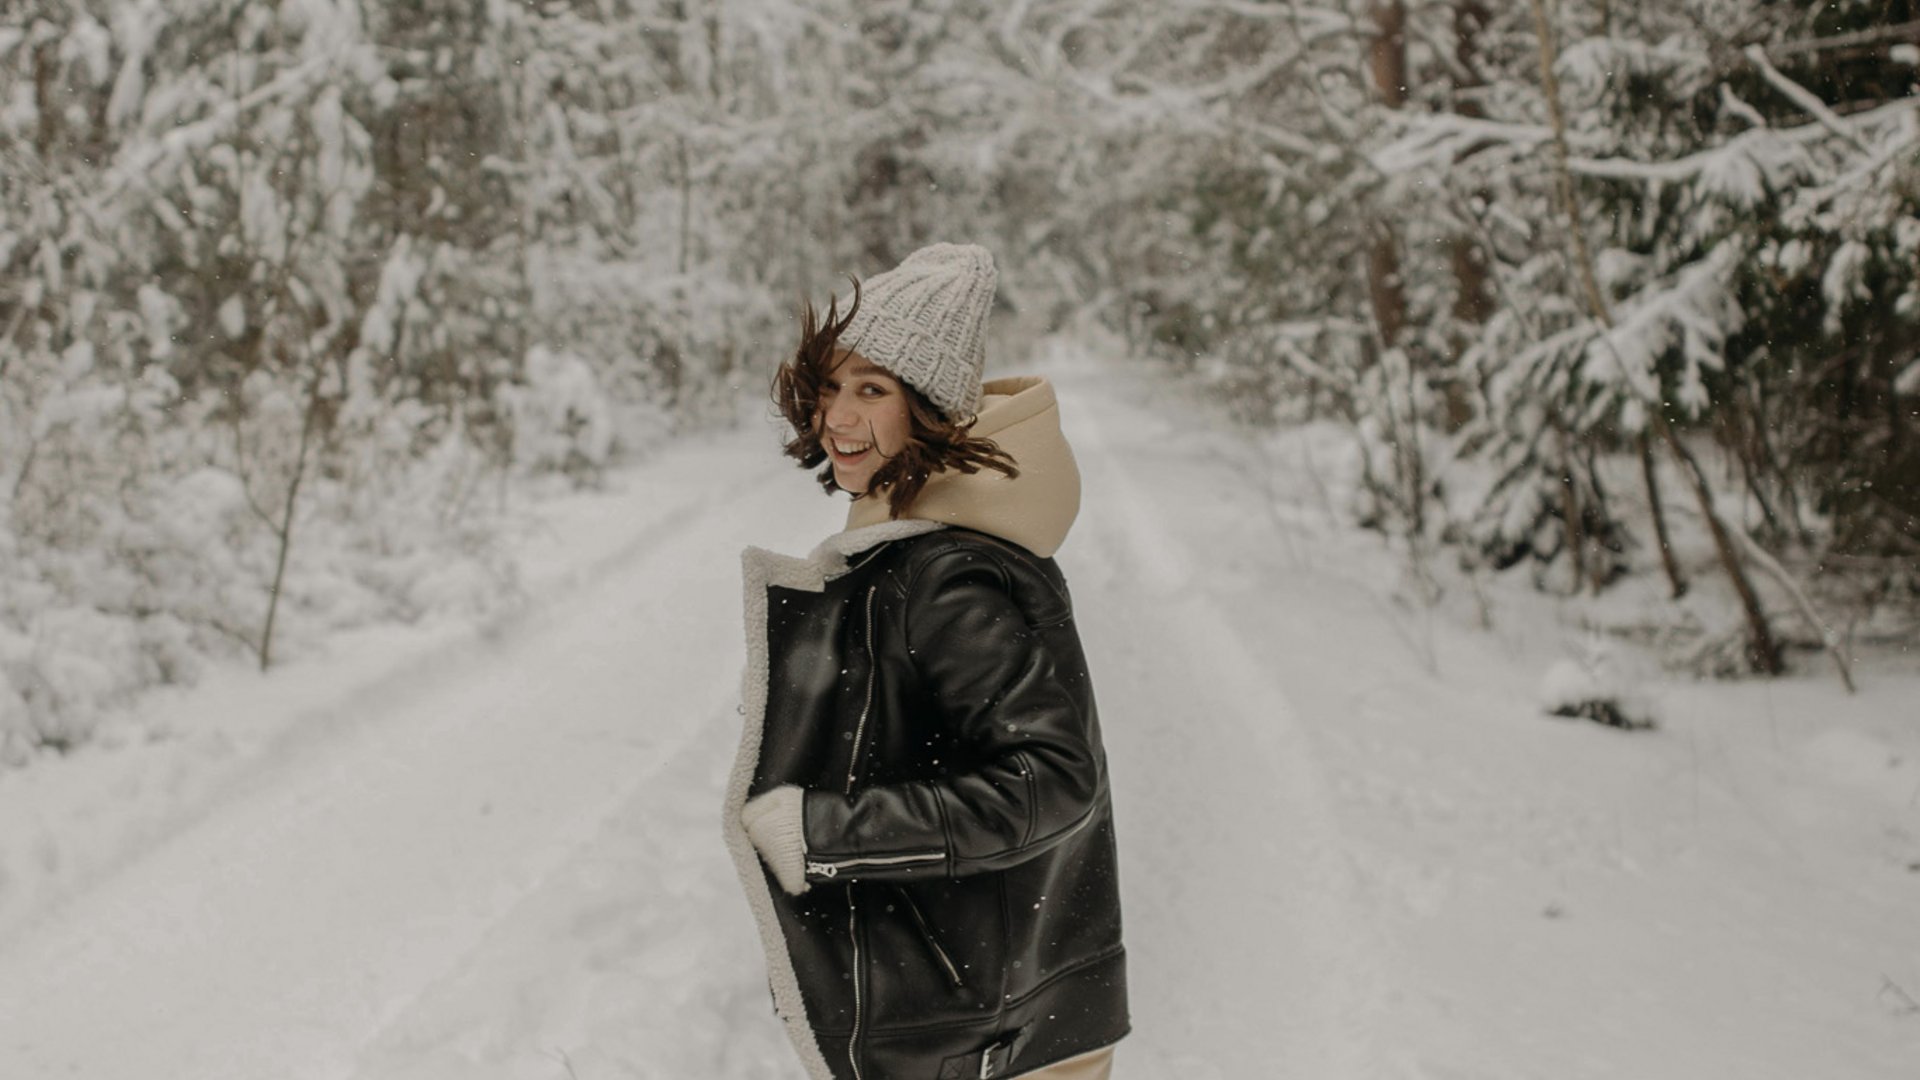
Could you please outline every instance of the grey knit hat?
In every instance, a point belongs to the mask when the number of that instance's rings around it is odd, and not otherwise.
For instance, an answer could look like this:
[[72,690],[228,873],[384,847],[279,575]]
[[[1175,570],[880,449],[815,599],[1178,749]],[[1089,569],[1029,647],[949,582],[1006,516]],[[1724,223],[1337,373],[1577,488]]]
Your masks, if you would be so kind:
[[842,345],[870,359],[925,395],[952,420],[970,419],[977,411],[985,359],[985,333],[998,275],[991,254],[979,245],[936,243],[912,252],[897,267],[862,282],[858,310],[839,339]]

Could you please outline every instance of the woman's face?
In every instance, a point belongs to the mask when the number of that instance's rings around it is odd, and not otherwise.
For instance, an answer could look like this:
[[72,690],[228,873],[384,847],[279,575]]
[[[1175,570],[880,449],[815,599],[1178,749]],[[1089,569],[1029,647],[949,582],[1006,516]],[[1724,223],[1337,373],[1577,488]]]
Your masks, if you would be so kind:
[[906,446],[911,430],[908,402],[903,384],[889,373],[855,352],[838,352],[838,361],[822,382],[816,424],[831,464],[836,485],[849,492],[864,493],[877,469]]

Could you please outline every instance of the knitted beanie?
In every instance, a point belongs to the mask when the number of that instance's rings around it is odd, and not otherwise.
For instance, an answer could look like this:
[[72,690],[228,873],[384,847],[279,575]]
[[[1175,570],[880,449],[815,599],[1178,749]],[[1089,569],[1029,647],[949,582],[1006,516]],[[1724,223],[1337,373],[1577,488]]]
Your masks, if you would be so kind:
[[844,346],[870,359],[922,393],[950,419],[964,419],[977,413],[985,356],[985,331],[998,277],[991,254],[979,245],[936,243],[912,252],[897,267],[862,282],[858,310],[839,339]]

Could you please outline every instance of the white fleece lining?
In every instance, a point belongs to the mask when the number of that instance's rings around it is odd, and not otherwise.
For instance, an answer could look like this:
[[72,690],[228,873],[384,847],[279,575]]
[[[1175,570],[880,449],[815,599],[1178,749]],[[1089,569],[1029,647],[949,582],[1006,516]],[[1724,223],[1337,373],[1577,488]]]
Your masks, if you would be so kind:
[[742,741],[730,776],[724,801],[722,831],[760,932],[776,1009],[811,1080],[832,1080],[832,1075],[809,1026],[799,984],[774,906],[774,899],[757,855],[739,817],[758,764],[769,689],[770,665],[767,641],[768,589],[774,587],[820,592],[827,581],[847,571],[847,557],[878,544],[945,528],[940,522],[906,519],[862,527],[831,535],[803,559],[749,546],[742,554],[745,605],[746,661],[741,690],[743,721]]

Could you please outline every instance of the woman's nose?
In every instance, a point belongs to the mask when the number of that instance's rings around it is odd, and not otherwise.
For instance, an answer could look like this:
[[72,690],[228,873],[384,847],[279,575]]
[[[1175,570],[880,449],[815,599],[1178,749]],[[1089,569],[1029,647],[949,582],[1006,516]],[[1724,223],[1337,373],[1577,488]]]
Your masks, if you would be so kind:
[[825,416],[826,426],[833,431],[852,432],[858,425],[858,413],[846,400],[845,396],[836,396],[828,405]]

